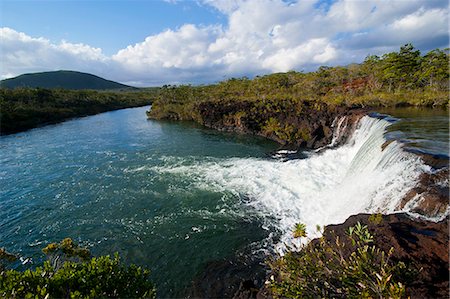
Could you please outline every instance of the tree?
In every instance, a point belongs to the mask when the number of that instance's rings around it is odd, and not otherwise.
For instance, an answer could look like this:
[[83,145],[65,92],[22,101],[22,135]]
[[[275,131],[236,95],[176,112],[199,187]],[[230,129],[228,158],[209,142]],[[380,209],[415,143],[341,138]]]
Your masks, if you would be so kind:
[[415,80],[415,75],[419,68],[421,56],[419,50],[414,50],[414,46],[411,44],[406,44],[400,48],[400,52],[393,52],[383,55],[382,60],[382,71],[383,75],[382,77],[385,82],[388,83],[388,91],[391,92],[393,87],[399,88],[404,87],[410,88],[414,86]]
[[420,81],[433,88],[436,89],[443,84],[447,85],[449,77],[449,60],[448,49],[445,50],[448,52],[438,49],[436,49],[429,52],[423,57],[419,70],[416,75]]

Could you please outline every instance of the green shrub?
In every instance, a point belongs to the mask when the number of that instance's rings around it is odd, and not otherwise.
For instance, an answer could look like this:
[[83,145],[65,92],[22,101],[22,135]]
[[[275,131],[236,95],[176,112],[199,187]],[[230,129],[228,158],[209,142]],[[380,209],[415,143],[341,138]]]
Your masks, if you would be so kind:
[[296,223],[293,233],[294,238],[298,238],[305,237],[307,236],[306,229],[306,225],[302,223],[298,223],[297,225]]
[[394,263],[390,261],[392,250],[387,254],[372,245],[373,239],[366,226],[359,223],[348,230],[346,237],[342,239],[335,235],[331,241],[327,241],[324,237],[303,247],[299,252],[289,252],[284,256],[270,262],[274,280],[270,281],[268,286],[276,298],[401,298],[405,293],[405,286],[401,282],[401,273],[407,267],[402,263]]
[[[117,252],[113,258],[106,256],[89,258],[90,254],[88,250],[75,244],[71,239],[67,238],[59,243],[52,243],[42,250],[50,257],[50,261],[46,261],[43,266],[23,271],[0,269],[0,298],[155,298],[156,292],[153,283],[149,281],[150,271],[134,265],[126,266],[121,263]],[[55,260],[63,260],[63,263],[55,263]],[[4,257],[9,259],[12,255],[8,254]]]

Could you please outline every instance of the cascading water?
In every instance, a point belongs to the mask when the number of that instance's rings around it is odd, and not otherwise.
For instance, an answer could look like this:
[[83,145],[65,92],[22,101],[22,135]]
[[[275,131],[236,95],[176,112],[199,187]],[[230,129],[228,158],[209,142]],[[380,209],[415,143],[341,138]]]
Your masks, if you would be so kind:
[[[342,222],[351,215],[363,212],[377,212],[388,213],[397,211],[401,199],[415,185],[420,174],[431,169],[416,156],[403,151],[400,144],[394,140],[382,150],[382,146],[386,141],[383,134],[390,123],[386,120],[365,116],[360,120],[356,130],[345,145],[313,154],[305,159],[285,161],[250,158],[238,158],[205,162],[188,165],[173,164],[160,167],[157,171],[181,174],[196,178],[194,188],[212,188],[217,191],[228,191],[248,199],[239,203],[240,207],[262,219],[266,228],[281,232],[281,236],[274,246],[279,252],[283,252],[286,246],[299,246],[300,241],[292,237],[292,229],[297,222],[306,223],[308,236],[313,237],[321,234],[315,227]],[[337,131],[344,128],[345,119],[341,119],[336,127]],[[342,133],[336,132],[336,136]]]
[[332,140],[329,146],[330,147],[336,146],[339,141],[340,141],[343,131],[344,133],[346,129],[348,124],[348,117],[346,116],[342,116],[344,117],[337,118],[333,121],[332,128],[334,129],[333,131],[333,135]]

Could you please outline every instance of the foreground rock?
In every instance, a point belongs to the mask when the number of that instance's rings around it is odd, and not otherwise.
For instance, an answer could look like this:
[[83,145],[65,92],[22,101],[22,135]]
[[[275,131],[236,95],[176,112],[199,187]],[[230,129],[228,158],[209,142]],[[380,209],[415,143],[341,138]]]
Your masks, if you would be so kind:
[[[374,238],[374,243],[377,247],[386,252],[393,248],[392,261],[405,263],[411,271],[412,275],[406,283],[406,295],[412,298],[448,298],[449,290],[449,261],[448,250],[449,242],[448,237],[449,221],[448,217],[437,223],[429,221],[413,219],[405,214],[401,213],[374,217],[369,214],[358,214],[347,219],[343,224],[326,226],[323,236],[331,243],[336,235],[343,239],[348,228],[359,222],[367,225]],[[256,298],[271,298],[270,290],[263,288],[257,293]],[[247,293],[240,291],[236,296],[241,298]],[[318,241],[312,240],[313,244]]]
[[265,281],[266,267],[264,264],[264,257],[247,257],[243,258],[235,257],[230,259],[211,262],[204,269],[194,280],[189,290],[186,291],[188,298],[254,298]]

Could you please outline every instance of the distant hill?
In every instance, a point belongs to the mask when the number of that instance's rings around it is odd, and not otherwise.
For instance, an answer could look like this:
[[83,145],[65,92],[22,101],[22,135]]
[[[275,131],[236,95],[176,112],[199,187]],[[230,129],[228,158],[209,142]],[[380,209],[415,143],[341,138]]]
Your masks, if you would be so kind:
[[55,88],[59,88],[75,90],[88,89],[93,90],[97,90],[138,89],[136,88],[116,82],[104,79],[100,77],[91,74],[73,71],[62,71],[57,71],[34,73],[25,74],[12,78],[0,81],[0,87],[5,88],[31,87],[48,88],[48,89]]

